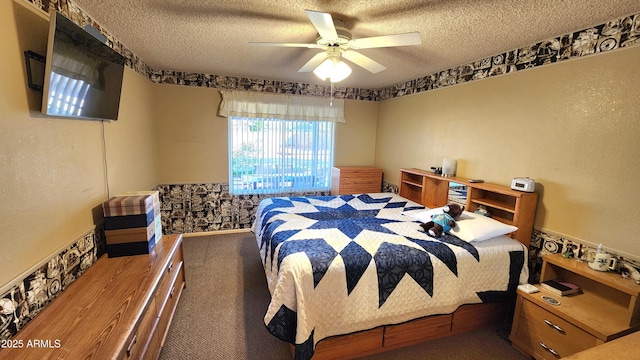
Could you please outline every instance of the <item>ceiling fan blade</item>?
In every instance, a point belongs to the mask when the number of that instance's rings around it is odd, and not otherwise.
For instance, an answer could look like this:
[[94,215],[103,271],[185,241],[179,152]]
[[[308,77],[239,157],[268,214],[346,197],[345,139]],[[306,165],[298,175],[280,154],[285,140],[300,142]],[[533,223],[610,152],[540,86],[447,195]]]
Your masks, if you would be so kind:
[[320,12],[311,10],[305,10],[307,15],[321,37],[327,41],[332,42],[338,42],[338,35],[331,15],[327,13]]
[[420,45],[421,41],[420,32],[413,32],[411,33],[406,33],[400,34],[371,37],[358,39],[354,39],[349,42],[350,47],[356,49],[378,48],[385,47]]
[[347,50],[343,52],[342,56],[346,59],[363,68],[374,74],[378,73],[386,69],[386,67],[380,64],[366,56],[352,50]]
[[313,48],[317,48],[321,47],[316,44],[306,43],[298,43],[276,42],[249,42],[250,47],[251,46],[257,46],[278,47],[292,47]]
[[327,52],[320,52],[310,59],[298,72],[310,72],[312,71],[325,60],[327,56]]

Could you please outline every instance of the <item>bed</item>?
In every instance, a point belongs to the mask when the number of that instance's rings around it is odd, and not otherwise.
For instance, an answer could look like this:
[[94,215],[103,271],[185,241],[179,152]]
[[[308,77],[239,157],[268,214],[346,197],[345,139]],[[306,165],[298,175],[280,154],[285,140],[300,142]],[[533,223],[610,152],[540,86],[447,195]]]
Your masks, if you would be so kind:
[[[443,319],[437,316],[449,316],[443,325],[436,321],[436,330],[450,328],[451,315],[465,304],[500,303],[514,299],[517,285],[527,281],[526,246],[504,234],[514,231],[512,227],[501,228],[497,233],[493,228],[476,241],[468,236],[478,237],[473,226],[471,233],[446,234],[436,239],[427,235],[419,225],[439,209],[430,209],[392,193],[365,194],[300,197],[277,197],[265,199],[259,204],[253,226],[271,297],[264,321],[269,332],[278,338],[294,345],[295,360],[311,359],[320,340],[347,334],[365,334],[369,331],[381,332],[382,337],[397,324],[405,324],[415,319]],[[476,216],[465,212],[456,228],[466,229],[475,222]],[[372,345],[382,349],[385,343]]]

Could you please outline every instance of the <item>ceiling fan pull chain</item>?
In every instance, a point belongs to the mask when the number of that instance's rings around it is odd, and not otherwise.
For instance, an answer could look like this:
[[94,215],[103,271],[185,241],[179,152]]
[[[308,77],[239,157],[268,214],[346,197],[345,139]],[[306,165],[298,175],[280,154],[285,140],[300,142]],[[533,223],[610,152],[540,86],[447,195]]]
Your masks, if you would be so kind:
[[334,84],[331,80],[330,82],[331,86],[330,95],[330,107],[332,107],[333,101],[334,88]]

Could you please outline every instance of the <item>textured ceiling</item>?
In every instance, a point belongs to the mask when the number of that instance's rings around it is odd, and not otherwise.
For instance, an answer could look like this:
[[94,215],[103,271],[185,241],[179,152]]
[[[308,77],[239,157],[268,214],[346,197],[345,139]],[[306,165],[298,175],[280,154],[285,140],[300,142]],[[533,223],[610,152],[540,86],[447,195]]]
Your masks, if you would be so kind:
[[73,0],[76,4],[152,68],[158,70],[171,70],[327,85],[310,73],[297,72],[319,49],[297,48],[249,47],[248,42],[285,42],[314,43],[318,35],[305,14],[304,9],[328,12],[336,19],[342,20],[355,38],[419,31],[423,45],[391,48],[369,49],[359,51],[388,68],[383,72],[372,74],[354,65],[352,75],[336,85],[354,88],[377,89],[434,73],[486,57],[587,28],[640,12],[640,0],[428,0],[424,1],[396,0],[314,1],[250,0],[230,1],[208,0]]

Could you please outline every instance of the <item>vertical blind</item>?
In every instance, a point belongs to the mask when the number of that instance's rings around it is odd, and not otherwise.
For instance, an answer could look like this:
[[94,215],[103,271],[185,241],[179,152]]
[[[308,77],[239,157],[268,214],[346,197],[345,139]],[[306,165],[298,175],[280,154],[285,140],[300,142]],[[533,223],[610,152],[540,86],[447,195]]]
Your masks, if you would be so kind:
[[229,146],[230,192],[236,194],[289,193],[327,190],[330,188],[331,170],[333,164],[334,126],[333,122],[233,117],[229,118]]

